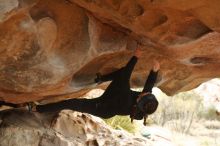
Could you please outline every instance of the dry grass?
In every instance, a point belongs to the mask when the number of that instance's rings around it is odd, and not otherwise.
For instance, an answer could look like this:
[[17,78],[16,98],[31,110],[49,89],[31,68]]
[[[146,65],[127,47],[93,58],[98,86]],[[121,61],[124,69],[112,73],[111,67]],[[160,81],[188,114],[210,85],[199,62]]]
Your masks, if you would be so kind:
[[173,134],[175,135],[174,140],[178,145],[191,145],[193,144],[187,144],[180,138],[185,139],[189,138],[190,142],[194,143],[193,145],[204,146],[220,146],[220,139],[216,138],[220,136],[220,121],[219,116],[215,113],[215,109],[211,107],[207,110],[202,103],[203,98],[199,96],[199,95],[192,91],[181,93],[172,97],[167,96],[157,89],[156,93],[160,104],[158,109],[156,113],[151,117],[151,121],[157,124],[167,128],[178,134]]
[[198,107],[202,106],[201,105],[201,97],[200,97],[194,93],[190,92],[186,92],[185,94],[181,93],[175,96],[171,97],[169,97],[162,93],[160,93],[157,96],[160,104],[158,109],[156,113],[152,116],[152,119],[154,119],[155,123],[162,126],[169,127],[171,129],[181,133],[189,133],[190,129],[191,126],[197,116],[198,111]]

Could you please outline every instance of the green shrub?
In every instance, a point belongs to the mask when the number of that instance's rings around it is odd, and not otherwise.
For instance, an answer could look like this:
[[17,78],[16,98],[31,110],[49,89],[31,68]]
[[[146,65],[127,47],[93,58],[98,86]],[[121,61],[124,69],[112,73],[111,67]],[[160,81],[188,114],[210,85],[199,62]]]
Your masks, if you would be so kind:
[[131,133],[133,133],[137,132],[138,128],[137,124],[135,124],[135,120],[132,124],[131,121],[131,120],[129,116],[115,116],[109,119],[104,119],[105,122],[113,128],[116,129],[122,129],[127,131]]

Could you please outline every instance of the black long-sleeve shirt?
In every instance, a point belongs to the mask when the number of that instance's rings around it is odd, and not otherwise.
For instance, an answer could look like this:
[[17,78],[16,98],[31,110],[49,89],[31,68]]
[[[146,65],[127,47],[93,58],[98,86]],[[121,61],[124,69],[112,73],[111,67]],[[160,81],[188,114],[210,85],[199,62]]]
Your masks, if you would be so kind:
[[[49,112],[56,111],[64,109],[70,109],[78,111],[83,112],[89,113],[103,118],[109,118],[116,115],[130,115],[134,105],[136,104],[136,100],[138,96],[141,92],[132,91],[130,88],[129,80],[135,65],[137,61],[137,57],[133,56],[127,64],[126,66],[110,74],[102,76],[102,81],[107,81],[112,80],[112,81],[105,91],[100,97],[93,99],[72,99],[55,103],[53,103],[45,105],[41,105],[37,106],[37,111],[42,112]],[[151,92],[156,80],[157,76],[158,73],[151,70],[143,89],[144,92]]]

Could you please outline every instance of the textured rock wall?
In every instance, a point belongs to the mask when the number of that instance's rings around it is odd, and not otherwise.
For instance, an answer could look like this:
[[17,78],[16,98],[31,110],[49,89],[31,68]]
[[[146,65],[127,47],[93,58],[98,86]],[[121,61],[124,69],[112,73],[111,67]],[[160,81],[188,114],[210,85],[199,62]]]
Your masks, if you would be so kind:
[[73,98],[83,94],[92,88],[96,87],[93,81],[96,72],[100,72],[104,74],[111,72],[123,66],[127,62],[138,43],[140,44],[143,51],[143,56],[139,61],[132,76],[131,83],[133,87],[143,86],[147,74],[151,68],[153,59],[157,59],[161,64],[161,69],[158,80],[157,86],[169,95],[194,88],[204,81],[219,76],[220,62],[219,64],[220,24],[220,1],[216,0],[119,0],[9,0],[1,0],[0,8],[0,100],[17,103],[40,100],[44,99],[49,101],[60,100],[66,98]]
[[136,137],[124,131],[116,130],[112,129],[108,126],[100,119],[96,117],[86,114],[70,111],[63,111],[58,114],[45,114],[29,113],[26,111],[19,110],[19,111],[13,110],[15,111],[5,111],[0,113],[0,146],[19,146],[23,145],[26,146],[57,146],[88,146],[126,146],[130,145],[135,146],[147,146],[152,145],[152,142],[142,137]]

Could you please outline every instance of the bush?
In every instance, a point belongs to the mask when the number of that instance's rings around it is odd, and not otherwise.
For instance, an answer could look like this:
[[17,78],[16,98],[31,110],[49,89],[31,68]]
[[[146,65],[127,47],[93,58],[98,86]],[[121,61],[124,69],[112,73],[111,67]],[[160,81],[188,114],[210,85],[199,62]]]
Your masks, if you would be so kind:
[[131,120],[129,116],[115,116],[109,119],[105,119],[104,121],[113,128],[116,129],[122,129],[128,131],[130,133],[134,133],[138,131],[138,127],[136,123],[135,125],[135,120],[132,124],[131,121]]
[[154,120],[156,124],[163,126],[168,126],[169,128],[182,133],[188,133],[193,122],[197,115],[198,110],[201,104],[201,100],[202,98],[197,94],[194,92],[191,91],[187,92],[181,93],[171,97],[167,96],[164,94],[158,95],[159,104],[160,102],[159,107],[157,111],[152,117]]
[[214,106],[212,106],[206,107],[202,106],[199,111],[198,116],[201,118],[203,118],[207,120],[220,120],[220,116],[216,114],[216,110]]

